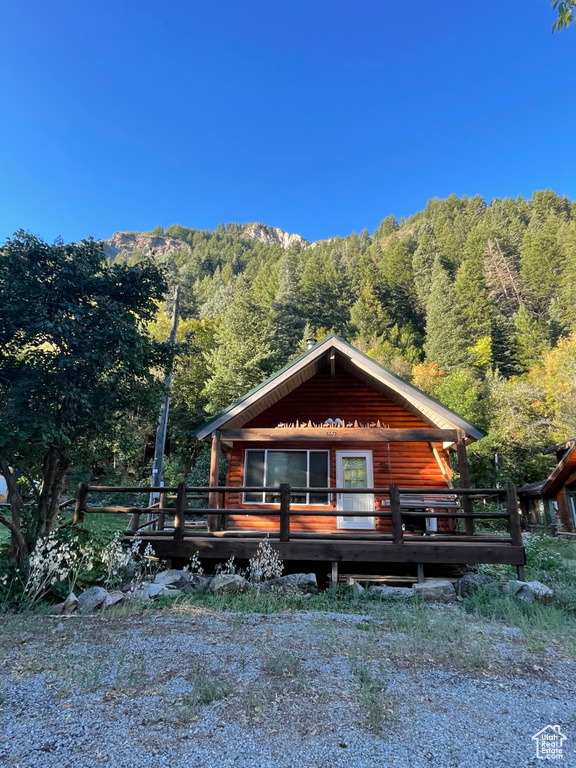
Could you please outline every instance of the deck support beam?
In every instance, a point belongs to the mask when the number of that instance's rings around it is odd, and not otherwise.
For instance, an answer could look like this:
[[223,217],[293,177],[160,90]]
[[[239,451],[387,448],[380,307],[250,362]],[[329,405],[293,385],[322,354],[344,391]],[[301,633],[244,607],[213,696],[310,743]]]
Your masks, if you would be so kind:
[[[219,471],[221,443],[220,433],[217,431],[212,433],[210,472],[210,476],[209,483],[210,487],[217,487],[219,484]],[[216,531],[222,528],[222,515],[209,515],[207,519],[208,527],[208,531]],[[211,492],[209,495],[209,509],[220,509],[222,505],[221,495],[217,492]]]

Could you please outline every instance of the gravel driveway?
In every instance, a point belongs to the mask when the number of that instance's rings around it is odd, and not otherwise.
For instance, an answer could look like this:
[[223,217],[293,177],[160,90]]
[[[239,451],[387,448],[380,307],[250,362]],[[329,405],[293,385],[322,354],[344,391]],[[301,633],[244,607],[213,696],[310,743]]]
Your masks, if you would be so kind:
[[576,665],[551,648],[542,657],[529,654],[517,630],[483,624],[464,616],[459,607],[426,609],[439,632],[423,633],[418,621],[392,607],[377,616],[312,612],[285,612],[269,615],[216,612],[186,604],[161,611],[126,617],[0,619],[0,702],[1,708],[0,765],[24,768],[160,767],[217,768],[363,768],[370,766],[465,768],[500,766],[515,768],[539,764],[532,736],[548,724],[560,724],[567,738],[560,766],[576,766]]

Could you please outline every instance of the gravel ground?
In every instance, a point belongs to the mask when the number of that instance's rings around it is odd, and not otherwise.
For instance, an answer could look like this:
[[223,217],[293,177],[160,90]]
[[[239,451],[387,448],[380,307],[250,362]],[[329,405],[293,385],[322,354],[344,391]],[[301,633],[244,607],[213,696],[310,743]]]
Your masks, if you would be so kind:
[[[552,649],[537,657],[528,653],[517,630],[484,624],[464,616],[459,607],[428,609],[440,629],[438,643],[403,615],[404,631],[398,631],[399,618],[387,622],[386,616],[301,612],[266,615],[219,612],[183,605],[134,617],[115,617],[0,619],[0,766],[27,768],[160,767],[217,768],[363,768],[369,766],[468,768],[488,765],[515,768],[539,764],[531,736],[548,724],[560,724],[567,739],[559,766],[576,766],[576,664]],[[441,635],[452,630],[454,655]]]

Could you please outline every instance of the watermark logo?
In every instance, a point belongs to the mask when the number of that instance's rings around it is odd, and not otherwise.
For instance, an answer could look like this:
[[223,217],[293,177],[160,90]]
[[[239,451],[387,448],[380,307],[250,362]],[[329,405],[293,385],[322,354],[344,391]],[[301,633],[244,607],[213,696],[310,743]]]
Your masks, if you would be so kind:
[[554,760],[563,758],[563,744],[567,737],[560,731],[560,725],[548,725],[533,736],[532,738],[536,743],[536,755],[538,759]]

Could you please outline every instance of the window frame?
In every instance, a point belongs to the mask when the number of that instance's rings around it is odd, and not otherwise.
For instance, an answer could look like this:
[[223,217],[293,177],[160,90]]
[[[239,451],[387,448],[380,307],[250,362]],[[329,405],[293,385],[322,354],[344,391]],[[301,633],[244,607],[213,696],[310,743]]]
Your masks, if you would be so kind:
[[[309,487],[310,463],[310,453],[316,453],[326,454],[327,463],[327,479],[326,494],[327,498],[326,502],[310,502],[310,493],[306,493],[306,502],[291,502],[291,506],[314,506],[329,507],[331,504],[331,496],[329,492],[330,486],[330,449],[279,449],[257,448],[246,448],[244,458],[244,483],[247,476],[248,462],[249,453],[254,452],[264,452],[264,478],[263,487],[267,486],[266,478],[268,465],[268,453],[272,452],[291,453],[306,453],[306,468],[307,482],[305,487]],[[248,505],[274,506],[279,507],[279,502],[266,501],[266,493],[262,492],[262,501],[246,500],[246,491],[242,495],[242,503]]]

